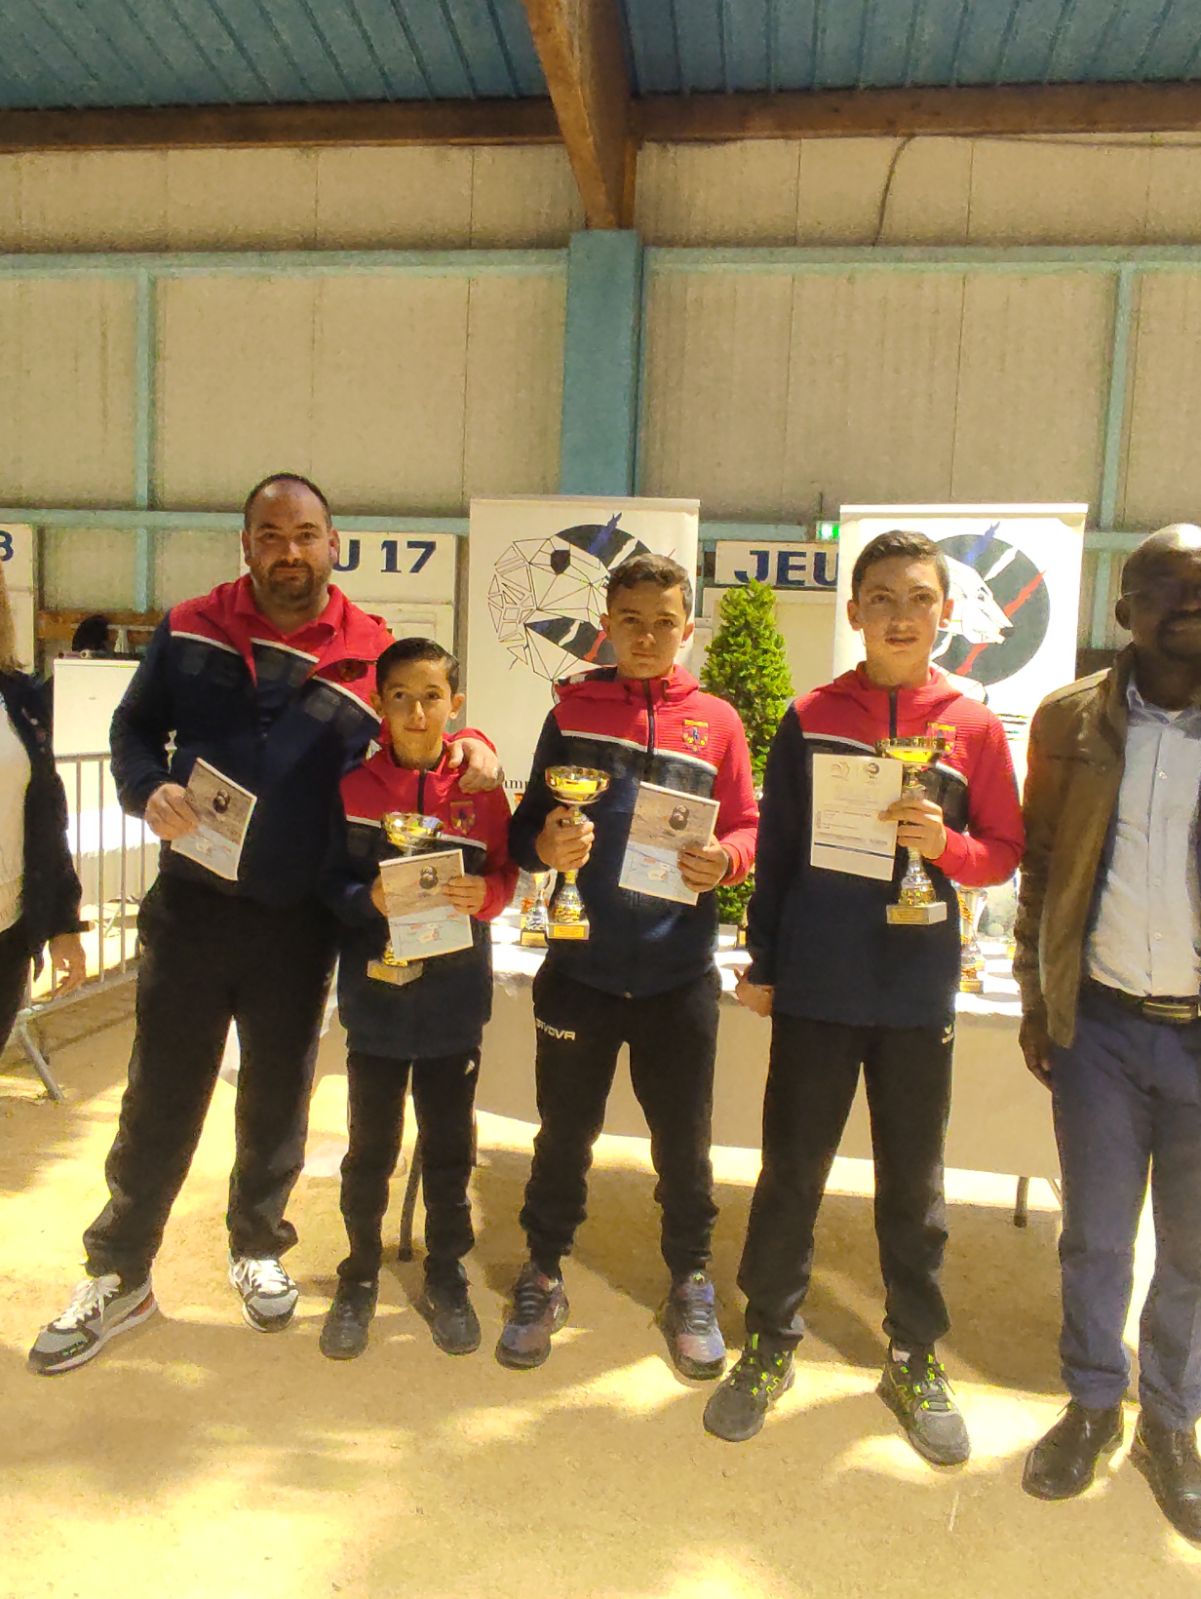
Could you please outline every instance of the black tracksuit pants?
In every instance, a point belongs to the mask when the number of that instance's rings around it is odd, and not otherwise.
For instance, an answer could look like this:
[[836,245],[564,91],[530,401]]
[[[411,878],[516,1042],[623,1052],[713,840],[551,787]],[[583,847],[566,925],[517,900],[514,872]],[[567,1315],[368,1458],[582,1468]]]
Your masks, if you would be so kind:
[[168,1215],[190,1166],[217,1078],[229,1022],[236,1024],[241,1056],[235,1106],[236,1155],[230,1183],[227,1217],[230,1250],[236,1255],[280,1256],[297,1238],[283,1211],[303,1164],[312,1078],[335,947],[332,920],[315,901],[285,908],[268,907],[179,879],[161,875],[148,892],[138,915],[142,954],[137,983],[135,1036],[117,1134],[105,1166],[111,1200],[84,1235],[89,1274],[116,1272],[127,1282],[142,1282],[161,1243]]
[[814,1253],[814,1229],[825,1186],[855,1095],[861,1065],[866,1081],[875,1168],[875,1221],[886,1300],[885,1330],[898,1347],[911,1350],[933,1345],[950,1325],[939,1281],[946,1239],[943,1158],[950,1097],[953,1036],[950,1028],[857,1027],[775,1014],[763,1118],[762,1167],[754,1194],[738,1282],[747,1297],[746,1329],[793,1347],[805,1333],[800,1310],[809,1287]]
[[19,920],[14,926],[0,933],[0,1051],[5,1047],[25,998],[31,967],[26,938],[22,924]]
[[586,1213],[586,1181],[622,1043],[629,1045],[631,1081],[650,1130],[652,1159],[658,1178],[654,1196],[662,1210],[661,1248],[674,1278],[706,1267],[716,1209],[713,1200],[710,1155],[712,1105],[720,981],[715,968],[681,988],[647,997],[629,998],[602,992],[558,973],[549,958],[534,977],[533,992],[536,1030],[536,1086],[540,1123],[520,1221],[526,1232],[533,1261],[542,1271],[555,1276]]
[[388,1205],[389,1185],[401,1147],[405,1093],[411,1071],[421,1157],[428,1276],[452,1275],[474,1241],[468,1191],[473,1162],[474,1130],[473,1113],[480,1052],[410,1061],[351,1051],[347,1065],[349,1146],[341,1167],[341,1207],[351,1251],[338,1267],[339,1278],[355,1283],[377,1278],[382,1256],[382,1223]]

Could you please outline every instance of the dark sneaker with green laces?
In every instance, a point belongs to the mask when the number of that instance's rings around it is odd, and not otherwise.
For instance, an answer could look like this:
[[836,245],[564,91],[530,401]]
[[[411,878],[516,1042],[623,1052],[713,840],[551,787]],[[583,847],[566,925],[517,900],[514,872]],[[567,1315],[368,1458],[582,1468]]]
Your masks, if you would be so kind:
[[918,1453],[933,1464],[952,1465],[966,1461],[970,1453],[970,1442],[965,1425],[952,1397],[950,1383],[932,1349],[916,1350],[900,1358],[891,1349],[876,1391],[901,1422],[909,1441]]
[[370,1324],[375,1313],[379,1284],[373,1280],[364,1282],[340,1281],[333,1300],[323,1323],[319,1344],[322,1353],[330,1359],[352,1359],[362,1354],[368,1343]]
[[716,1314],[715,1289],[705,1272],[697,1271],[675,1281],[659,1315],[659,1323],[664,1333],[673,1362],[682,1375],[693,1379],[710,1380],[720,1376],[725,1364],[726,1350]]
[[769,1344],[755,1333],[750,1338],[733,1369],[711,1396],[704,1411],[704,1426],[709,1433],[726,1441],[739,1442],[748,1440],[761,1430],[768,1410],[793,1384],[795,1377],[792,1348]]
[[552,1335],[566,1323],[568,1304],[561,1279],[544,1274],[530,1261],[523,1267],[512,1288],[509,1314],[494,1353],[499,1363],[510,1368],[527,1369],[539,1366],[549,1357]]
[[461,1266],[455,1261],[453,1269],[426,1273],[424,1288],[416,1308],[430,1326],[433,1341],[440,1350],[450,1355],[466,1355],[478,1349],[481,1339],[480,1323],[468,1296],[468,1281]]

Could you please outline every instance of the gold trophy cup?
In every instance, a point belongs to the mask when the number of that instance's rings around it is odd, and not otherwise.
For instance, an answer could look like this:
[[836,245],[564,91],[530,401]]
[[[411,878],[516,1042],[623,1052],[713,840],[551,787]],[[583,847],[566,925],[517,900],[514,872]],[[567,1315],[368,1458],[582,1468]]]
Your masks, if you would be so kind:
[[[898,902],[886,906],[887,921],[894,925],[924,926],[944,922],[947,916],[947,906],[937,895],[926,870],[920,850],[907,846],[908,864],[900,885]],[[949,743],[943,735],[926,734],[906,737],[895,737],[879,741],[876,747],[878,754],[905,763],[901,798],[921,798],[924,792],[920,773],[946,752]]]
[[982,993],[984,989],[985,962],[978,938],[978,927],[985,902],[985,890],[978,888],[956,887],[961,921],[961,971],[959,987],[962,993]]
[[[583,825],[582,807],[595,801],[609,786],[609,775],[603,771],[570,765],[548,767],[543,777],[554,798],[573,812],[570,821],[561,825]],[[548,940],[587,940],[590,930],[577,884],[578,869],[561,871],[549,905],[546,934]]]
[[[420,853],[439,836],[443,825],[440,818],[415,813],[387,812],[380,819],[387,840],[407,856]],[[390,942],[385,944],[381,958],[367,962],[368,977],[397,986],[403,986],[420,978],[424,968],[424,962],[404,960],[394,954]]]
[[543,948],[546,944],[548,919],[544,893],[548,873],[544,870],[531,873],[534,891],[533,895],[523,903],[520,921],[519,943],[521,947]]

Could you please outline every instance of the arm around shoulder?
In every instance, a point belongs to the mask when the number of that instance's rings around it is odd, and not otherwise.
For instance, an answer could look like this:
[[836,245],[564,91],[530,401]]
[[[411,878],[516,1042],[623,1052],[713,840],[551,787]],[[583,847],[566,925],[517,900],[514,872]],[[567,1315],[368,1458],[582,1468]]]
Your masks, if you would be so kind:
[[734,722],[730,739],[714,783],[714,797],[720,801],[714,839],[725,851],[729,859],[729,867],[721,882],[736,885],[747,876],[755,862],[760,807],[756,799],[749,749],[744,729],[736,712],[732,712]]

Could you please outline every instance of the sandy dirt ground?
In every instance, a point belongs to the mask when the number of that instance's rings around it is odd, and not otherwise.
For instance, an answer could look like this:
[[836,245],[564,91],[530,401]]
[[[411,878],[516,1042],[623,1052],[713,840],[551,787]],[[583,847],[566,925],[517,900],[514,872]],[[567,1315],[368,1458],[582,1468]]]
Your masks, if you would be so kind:
[[[840,1160],[822,1219],[817,1270],[797,1383],[756,1441],[731,1447],[703,1434],[704,1387],[675,1376],[652,1318],[665,1288],[645,1143],[602,1138],[591,1188],[591,1215],[566,1274],[572,1317],[541,1371],[509,1373],[492,1360],[506,1288],[522,1255],[517,1217],[532,1128],[483,1114],[474,1194],[479,1242],[470,1265],[485,1340],[478,1355],[453,1360],[437,1352],[412,1305],[421,1266],[388,1264],[369,1352],[357,1362],[331,1363],[318,1352],[318,1332],[343,1247],[335,1177],[345,1135],[341,1035],[335,1023],[323,1049],[306,1170],[291,1207],[302,1240],[288,1260],[303,1289],[294,1326],[275,1337],[249,1331],[225,1275],[222,1215],[231,1148],[232,1087],[220,1083],[198,1157],[174,1215],[154,1277],[162,1313],[77,1372],[46,1380],[27,1373],[24,1354],[39,1324],[61,1308],[79,1275],[80,1231],[103,1202],[102,1164],[115,1122],[131,1032],[125,998],[63,1012],[52,1058],[70,1097],[53,1105],[11,1055],[0,1072],[2,1503],[1,1594],[12,1599],[410,1597],[417,1599],[786,1599],[928,1594],[948,1598],[1201,1595],[1201,1555],[1170,1531],[1123,1451],[1081,1500],[1052,1507],[1019,1491],[1022,1455],[1058,1413],[1056,1217],[1047,1193],[1024,1233],[1009,1224],[1012,1185],[952,1174],[952,1239],[945,1278],[955,1327],[942,1349],[974,1437],[973,1460],[962,1470],[936,1471],[914,1456],[874,1392],[882,1351],[880,1291],[864,1166]],[[739,1345],[740,1303],[734,1280],[756,1162],[748,1152],[716,1152],[721,1212],[714,1265],[728,1342]]]

